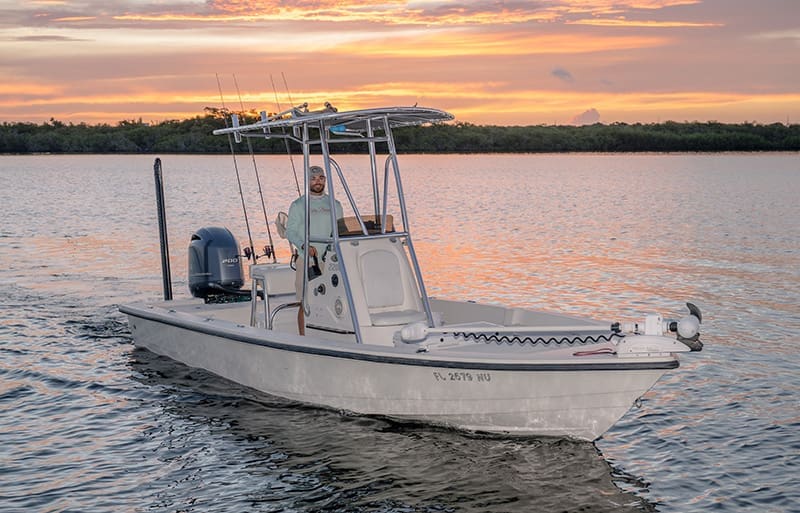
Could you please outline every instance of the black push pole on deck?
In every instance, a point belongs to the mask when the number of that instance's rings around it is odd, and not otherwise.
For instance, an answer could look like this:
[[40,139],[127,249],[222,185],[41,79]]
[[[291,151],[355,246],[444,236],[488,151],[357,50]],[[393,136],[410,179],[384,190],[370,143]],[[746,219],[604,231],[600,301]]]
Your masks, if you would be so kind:
[[160,158],[155,158],[154,171],[158,217],[162,270],[163,292],[165,300],[172,300],[172,290],[168,242],[163,182],[161,162]]

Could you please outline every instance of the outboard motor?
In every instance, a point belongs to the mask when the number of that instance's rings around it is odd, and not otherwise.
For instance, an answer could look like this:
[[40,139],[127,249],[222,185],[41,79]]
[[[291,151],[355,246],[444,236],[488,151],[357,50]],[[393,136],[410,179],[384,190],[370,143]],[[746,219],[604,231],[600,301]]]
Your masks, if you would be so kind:
[[192,296],[208,300],[209,296],[229,295],[238,296],[245,294],[240,289],[244,283],[244,276],[238,243],[232,234],[227,228],[219,227],[205,227],[196,231],[192,236],[188,251],[188,272],[189,288]]

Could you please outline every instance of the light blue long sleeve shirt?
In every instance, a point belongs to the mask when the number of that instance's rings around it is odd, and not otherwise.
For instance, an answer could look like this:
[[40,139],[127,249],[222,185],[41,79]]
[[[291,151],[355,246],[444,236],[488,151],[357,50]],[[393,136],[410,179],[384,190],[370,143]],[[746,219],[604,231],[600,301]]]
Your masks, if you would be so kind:
[[[310,213],[309,227],[310,233],[309,238],[328,238],[332,236],[330,212],[330,197],[326,194],[318,196],[310,195],[309,209]],[[299,250],[299,258],[303,258],[303,246],[305,242],[304,232],[305,228],[305,213],[304,198],[302,195],[290,205],[286,229],[287,239]],[[343,209],[338,199],[335,203],[336,219],[341,219],[343,215]],[[322,243],[313,243],[320,257],[325,253],[326,244]]]

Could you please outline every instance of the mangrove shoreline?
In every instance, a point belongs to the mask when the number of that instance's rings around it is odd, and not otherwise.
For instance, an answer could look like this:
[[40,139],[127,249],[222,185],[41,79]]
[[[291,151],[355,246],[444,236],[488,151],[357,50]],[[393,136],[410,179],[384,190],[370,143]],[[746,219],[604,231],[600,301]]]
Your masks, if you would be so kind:
[[[396,129],[394,133],[398,151],[405,153],[537,153],[594,152],[800,152],[800,124],[726,124],[714,122],[667,122],[654,124],[597,124],[581,126],[551,125],[519,126],[494,126],[454,123]],[[212,130],[225,127],[225,121],[217,112],[189,119],[165,121],[153,124],[132,120],[112,125],[104,124],[94,125],[65,123],[55,120],[39,124],[21,122],[0,124],[0,154],[117,154],[151,154],[164,153],[213,154],[230,153],[228,137],[212,136]],[[285,154],[287,148],[283,140],[253,140],[253,151],[260,154]],[[292,144],[289,151],[299,151],[299,147]]]

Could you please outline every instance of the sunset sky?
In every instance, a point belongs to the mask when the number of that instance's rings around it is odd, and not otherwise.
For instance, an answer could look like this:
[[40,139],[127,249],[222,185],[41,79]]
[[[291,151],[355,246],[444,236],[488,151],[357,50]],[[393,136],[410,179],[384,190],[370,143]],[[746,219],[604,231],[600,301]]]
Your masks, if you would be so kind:
[[138,118],[153,122],[202,116],[204,107],[220,107],[218,75],[227,108],[240,108],[237,83],[245,109],[264,110],[306,101],[314,107],[328,100],[341,109],[416,104],[445,109],[465,123],[508,125],[685,121],[800,123],[800,0],[556,0],[552,1],[250,0],[0,0],[0,122],[40,122],[53,118],[66,122],[109,123]]

